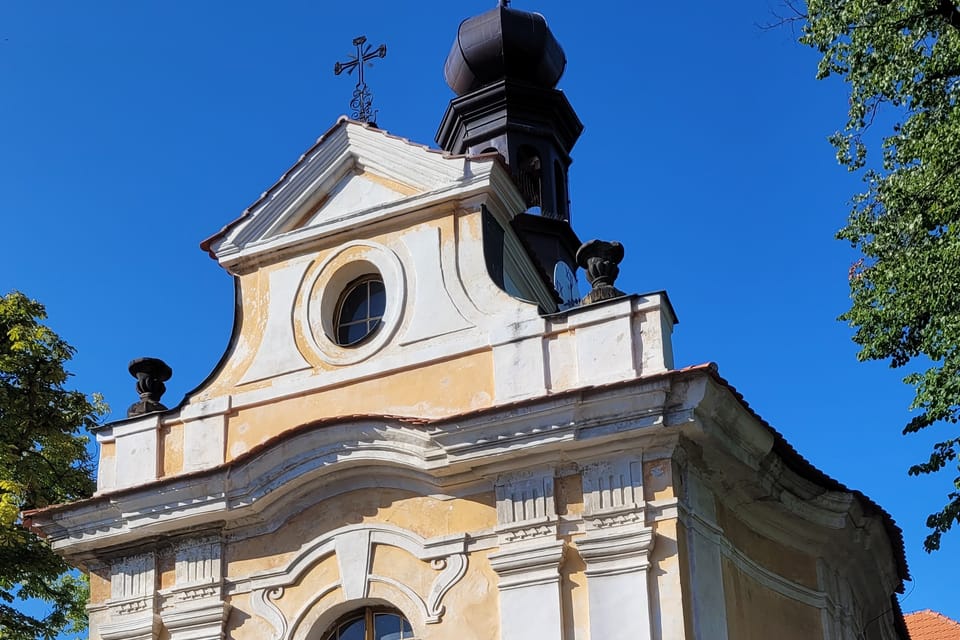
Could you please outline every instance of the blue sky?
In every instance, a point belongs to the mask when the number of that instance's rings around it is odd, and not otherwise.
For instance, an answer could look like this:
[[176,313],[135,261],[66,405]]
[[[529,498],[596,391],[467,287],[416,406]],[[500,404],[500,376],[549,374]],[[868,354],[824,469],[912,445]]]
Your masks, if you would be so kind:
[[[76,347],[74,387],[104,393],[117,419],[137,397],[125,365],[137,355],[163,357],[175,369],[165,401],[173,406],[214,368],[229,340],[233,315],[233,281],[197,245],[241,213],[347,110],[354,77],[333,75],[334,61],[347,59],[353,37],[362,34],[389,51],[367,74],[383,129],[431,145],[450,94],[441,70],[460,20],[493,7],[494,0],[350,3],[151,0],[95,2],[8,0],[0,4],[0,217],[0,293],[16,288],[47,304],[50,325]],[[909,437],[900,435],[912,393],[884,363],[858,363],[850,329],[835,319],[848,307],[847,271],[857,254],[834,237],[860,180],[837,165],[826,137],[844,123],[847,95],[841,82],[814,80],[817,55],[797,44],[790,28],[764,30],[779,2],[754,0],[715,6],[617,1],[598,4],[516,0],[514,7],[543,12],[569,58],[562,87],[585,125],[571,168],[572,221],[581,238],[619,239],[627,248],[618,287],[631,293],[667,289],[680,318],[674,337],[677,365],[714,361],[757,411],[819,468],[881,503],[904,529],[913,580],[903,599],[904,611],[932,608],[960,620],[954,570],[960,565],[960,530],[945,538],[943,549],[930,557],[922,551],[925,516],[942,505],[951,477],[908,478],[905,471],[950,431],[943,425]]]

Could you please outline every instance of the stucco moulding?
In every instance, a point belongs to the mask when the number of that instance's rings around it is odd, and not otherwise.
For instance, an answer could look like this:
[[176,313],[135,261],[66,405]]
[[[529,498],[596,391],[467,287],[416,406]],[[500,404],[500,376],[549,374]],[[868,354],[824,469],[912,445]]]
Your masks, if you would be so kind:
[[[359,469],[383,486],[422,484],[418,491],[442,493],[446,487],[529,467],[528,447],[535,445],[545,464],[551,459],[588,460],[628,446],[644,449],[676,445],[678,436],[699,441],[702,451],[737,448],[730,442],[729,425],[719,426],[716,421],[726,414],[738,420],[737,432],[757,455],[750,466],[757,467],[765,458],[768,471],[751,484],[728,477],[737,492],[749,484],[757,499],[740,501],[757,506],[739,514],[770,539],[788,539],[794,547],[820,548],[829,537],[827,530],[853,523],[863,531],[863,539],[836,552],[849,554],[887,543],[883,523],[865,513],[869,506],[825,479],[807,478],[788,465],[769,465],[779,455],[775,450],[756,451],[773,431],[742,404],[734,390],[708,368],[671,372],[640,383],[635,381],[589,390],[584,390],[418,426],[383,419],[342,421],[336,430],[308,425],[242,460],[210,470],[84,501],[58,514],[59,507],[25,515],[43,530],[55,547],[81,562],[93,549],[115,548],[146,536],[160,536],[194,527],[208,526],[230,512],[234,535],[282,521],[287,517],[273,506],[290,499],[287,481],[298,478],[293,486],[331,486],[329,479]],[[769,524],[781,518],[786,510],[799,520],[817,523],[821,535],[798,541],[795,530],[779,530]],[[371,440],[362,447],[343,449],[341,440],[351,424],[367,433],[396,434],[393,438]],[[622,402],[622,413],[605,427],[594,419]],[[651,419],[659,412],[660,420],[636,422],[638,403],[649,407]],[[451,450],[472,440],[476,443],[458,454]],[[821,497],[811,500],[807,494],[819,485]],[[304,457],[287,455],[294,451],[313,453]]]
[[[492,188],[493,183],[508,185],[512,183],[507,172],[492,155],[472,157],[450,155],[416,144],[361,123],[342,118],[285,174],[236,220],[200,244],[226,267],[240,269],[245,262],[263,260],[267,253],[269,262],[282,259],[304,245],[360,225],[365,226],[400,215],[429,210],[431,206],[454,200],[466,200]],[[497,180],[490,174],[503,174]]]
[[[332,424],[307,425],[233,463],[116,492],[107,493],[71,507],[58,517],[49,512],[34,516],[37,523],[43,518],[43,527],[54,546],[80,558],[93,547],[122,545],[147,535],[162,535],[189,527],[209,526],[228,512],[235,523],[251,516],[256,523],[272,504],[282,502],[293,478],[318,480],[361,466],[374,477],[409,477],[441,492],[445,486],[455,486],[524,466],[523,452],[532,446],[541,447],[546,455],[557,456],[562,451],[592,452],[595,447],[623,446],[634,439],[650,444],[663,443],[676,438],[675,430],[647,427],[666,423],[651,416],[637,423],[626,416],[648,402],[651,410],[665,398],[661,384],[644,383],[645,394],[633,386],[564,394],[530,405],[483,411],[429,425],[412,426],[399,419],[348,419]],[[606,416],[610,428],[602,428],[599,414],[622,402],[621,412]],[[343,439],[350,433],[364,434],[353,446],[345,447]],[[578,435],[580,425],[591,427]],[[476,444],[462,449],[470,439]],[[71,537],[61,537],[69,528]]]
[[[442,603],[445,595],[467,572],[466,535],[426,539],[410,531],[388,524],[366,524],[348,526],[330,532],[303,545],[299,551],[285,566],[228,584],[227,591],[232,594],[250,592],[254,612],[270,622],[276,639],[294,637],[300,622],[323,597],[336,589],[341,589],[347,599],[361,599],[367,596],[371,582],[381,582],[397,588],[417,607],[419,616],[427,625],[440,622],[445,610]],[[425,593],[390,577],[375,574],[371,569],[372,550],[378,545],[395,547],[428,564],[435,576]],[[341,580],[322,588],[297,612],[285,612],[281,606],[286,590],[292,587],[320,560],[334,554],[340,569]]]

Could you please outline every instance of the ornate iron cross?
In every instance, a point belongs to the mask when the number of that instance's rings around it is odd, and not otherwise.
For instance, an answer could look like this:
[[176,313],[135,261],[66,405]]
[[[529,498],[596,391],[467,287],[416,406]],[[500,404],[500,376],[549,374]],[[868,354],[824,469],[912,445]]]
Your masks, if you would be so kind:
[[343,63],[339,62],[335,63],[334,71],[335,75],[340,75],[344,70],[350,75],[354,69],[358,69],[358,79],[350,105],[352,112],[352,117],[356,120],[376,125],[376,111],[372,109],[373,96],[366,85],[364,77],[364,66],[376,58],[384,58],[386,54],[386,46],[382,44],[374,50],[371,45],[365,45],[367,40],[366,36],[359,36],[351,42],[357,49],[356,55],[351,57],[349,61]]

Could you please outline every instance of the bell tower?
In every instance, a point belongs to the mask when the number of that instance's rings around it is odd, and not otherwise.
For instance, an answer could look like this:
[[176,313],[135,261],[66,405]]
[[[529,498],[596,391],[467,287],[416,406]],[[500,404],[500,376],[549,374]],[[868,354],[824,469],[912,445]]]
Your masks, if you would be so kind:
[[555,88],[566,66],[565,54],[541,15],[511,8],[502,0],[497,8],[462,22],[444,67],[446,82],[457,95],[449,104],[436,136],[437,143],[447,152],[458,154],[477,154],[496,150],[504,158],[526,202],[529,212],[539,212],[543,217],[570,222],[567,171],[571,162],[570,152],[584,128],[563,93]]

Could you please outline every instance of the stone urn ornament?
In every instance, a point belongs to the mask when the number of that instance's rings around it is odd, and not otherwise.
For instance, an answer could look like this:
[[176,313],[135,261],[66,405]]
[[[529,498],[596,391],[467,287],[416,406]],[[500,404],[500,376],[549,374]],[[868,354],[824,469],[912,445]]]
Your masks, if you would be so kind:
[[136,387],[140,400],[129,407],[126,417],[134,417],[168,409],[159,401],[166,390],[164,383],[172,377],[172,368],[160,359],[148,357],[133,359],[128,366],[129,373],[137,379]]
[[624,247],[617,241],[604,241],[595,239],[582,244],[576,254],[576,262],[585,271],[587,280],[593,289],[582,299],[581,305],[587,305],[614,298],[625,296],[623,292],[613,286],[616,279],[619,274],[619,264],[624,258]]

